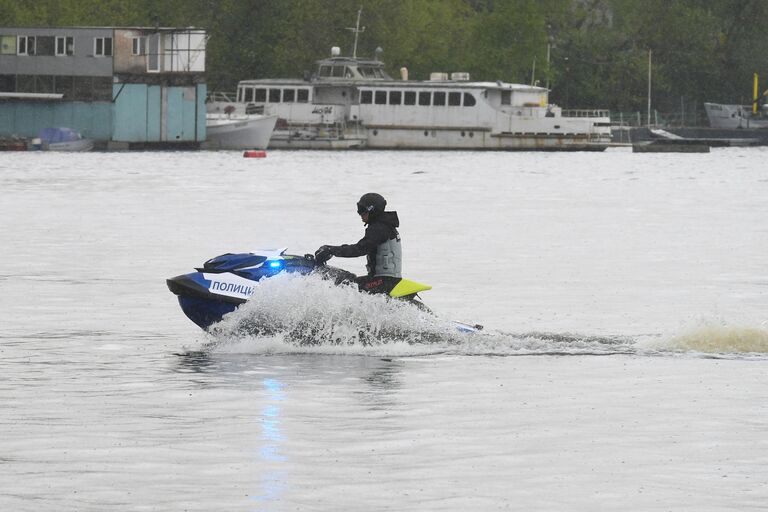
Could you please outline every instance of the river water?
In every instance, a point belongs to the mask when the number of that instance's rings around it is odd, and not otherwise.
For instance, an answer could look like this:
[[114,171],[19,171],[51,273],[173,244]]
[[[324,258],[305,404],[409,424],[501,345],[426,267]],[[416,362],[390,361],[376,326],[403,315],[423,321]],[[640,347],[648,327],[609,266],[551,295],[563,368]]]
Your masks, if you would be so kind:
[[[768,155],[766,148],[722,148],[707,154],[633,154],[626,149],[570,154],[463,152],[270,152],[266,159],[244,159],[239,152],[92,153],[86,154],[24,153],[0,155],[0,510],[257,510],[764,510],[768,497]],[[354,209],[357,198],[368,190],[383,193],[402,220],[405,276],[434,286],[422,296],[439,317],[425,321],[409,309],[313,281],[280,277],[257,288],[255,298],[207,335],[185,318],[164,282],[221,253],[283,247],[301,255],[323,245],[355,242],[364,230]],[[258,338],[238,328],[264,309],[288,324],[327,317],[350,333],[305,344],[284,333]],[[454,334],[451,319],[486,325],[479,335]],[[362,259],[331,262],[359,274]],[[362,344],[356,333],[368,329],[375,335]]]

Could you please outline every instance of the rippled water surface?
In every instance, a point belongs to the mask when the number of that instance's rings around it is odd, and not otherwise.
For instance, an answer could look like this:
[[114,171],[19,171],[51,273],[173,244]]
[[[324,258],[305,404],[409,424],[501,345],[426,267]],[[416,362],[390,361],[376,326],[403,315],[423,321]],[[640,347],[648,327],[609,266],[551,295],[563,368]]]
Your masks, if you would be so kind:
[[[768,496],[768,150],[725,148],[706,154],[635,154],[620,148],[597,154],[434,152],[270,152],[266,159],[244,159],[239,152],[0,154],[0,312],[0,510],[587,510],[763,510]],[[206,335],[185,318],[164,282],[221,253],[282,246],[299,255],[323,245],[355,242],[363,232],[353,204],[366,191],[380,191],[401,217],[406,277],[434,285],[423,297],[438,317],[316,280],[282,276],[259,284],[252,300]],[[485,324],[480,335],[459,335],[451,320]],[[268,335],[255,334],[247,327],[264,319],[282,326]],[[331,262],[360,274],[362,259]]]

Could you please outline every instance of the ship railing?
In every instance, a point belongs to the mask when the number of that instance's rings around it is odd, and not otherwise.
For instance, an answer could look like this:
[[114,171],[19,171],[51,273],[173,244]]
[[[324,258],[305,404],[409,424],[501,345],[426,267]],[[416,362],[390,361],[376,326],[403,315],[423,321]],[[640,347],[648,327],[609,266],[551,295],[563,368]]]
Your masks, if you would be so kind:
[[562,117],[590,118],[596,118],[603,117],[610,118],[610,110],[600,109],[563,109],[561,113]]
[[208,102],[223,102],[234,103],[236,102],[237,94],[236,92],[230,92],[212,91],[208,92],[206,100]]

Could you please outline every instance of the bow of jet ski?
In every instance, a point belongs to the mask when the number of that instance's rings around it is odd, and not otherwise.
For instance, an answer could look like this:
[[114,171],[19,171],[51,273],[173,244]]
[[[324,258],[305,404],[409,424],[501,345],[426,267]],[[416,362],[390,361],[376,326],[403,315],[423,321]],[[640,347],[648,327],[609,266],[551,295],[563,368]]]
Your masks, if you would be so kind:
[[[234,311],[249,299],[253,292],[255,283],[283,272],[307,274],[317,271],[338,284],[342,282],[354,282],[355,275],[342,269],[318,264],[312,255],[304,256],[285,254],[286,249],[281,249],[244,253],[227,253],[208,260],[194,272],[167,279],[167,286],[177,297],[181,308],[187,317],[200,327],[205,330],[222,320],[225,315]],[[404,279],[400,279],[389,293],[390,297],[413,302],[416,306],[426,309],[416,296],[419,292],[431,289],[431,286]],[[476,332],[483,327],[456,322],[457,329],[461,332]]]

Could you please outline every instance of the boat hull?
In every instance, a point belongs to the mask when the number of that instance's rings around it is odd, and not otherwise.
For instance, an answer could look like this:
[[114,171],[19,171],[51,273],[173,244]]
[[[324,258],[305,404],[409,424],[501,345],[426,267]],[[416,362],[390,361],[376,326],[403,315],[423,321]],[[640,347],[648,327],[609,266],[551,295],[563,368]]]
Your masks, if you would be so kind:
[[267,116],[255,115],[235,117],[217,116],[208,114],[206,123],[207,139],[203,147],[207,149],[234,149],[238,150],[249,149],[265,149],[268,145],[278,116]]
[[64,142],[48,143],[43,145],[43,150],[63,152],[74,152],[91,151],[94,147],[94,141],[90,139],[80,139],[80,140]]
[[709,121],[710,127],[720,129],[768,129],[768,118],[761,116],[754,116],[749,106],[720,104],[712,103],[704,103],[705,108]]
[[180,306],[185,315],[193,322],[204,330],[208,330],[210,326],[221,321],[223,316],[236,310],[239,305],[228,302],[217,300],[191,296],[179,295],[178,300]]
[[418,128],[394,128],[378,127],[374,129],[369,129],[362,135],[356,133],[344,134],[334,138],[324,136],[321,130],[309,131],[275,130],[269,143],[271,148],[286,149],[380,149],[464,150],[537,151],[604,151],[610,144],[610,137],[567,134],[549,134],[493,133],[489,129],[453,128],[432,129]]

